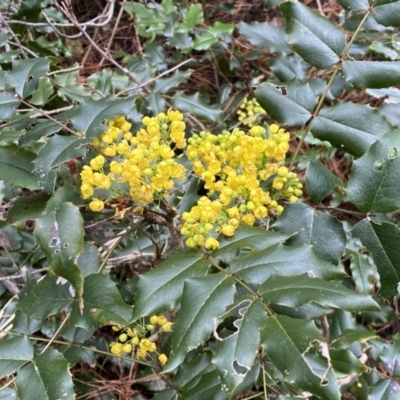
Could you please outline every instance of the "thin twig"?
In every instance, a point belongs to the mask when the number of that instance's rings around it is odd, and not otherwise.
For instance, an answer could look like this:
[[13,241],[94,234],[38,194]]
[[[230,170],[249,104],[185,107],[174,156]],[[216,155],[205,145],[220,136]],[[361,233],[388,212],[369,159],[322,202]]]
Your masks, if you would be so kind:
[[[118,14],[112,31],[106,48],[105,51],[108,54],[112,44],[114,37],[119,25],[120,20],[121,20],[124,9],[124,6],[126,2],[126,0],[123,0],[120,6],[120,9]],[[98,66],[99,69],[102,65],[105,59],[103,56]]]
[[30,273],[24,273],[17,275],[0,276],[0,281],[5,281],[14,280],[27,277],[28,275],[38,273],[43,272],[48,270],[48,268],[42,268],[40,269],[29,271]]

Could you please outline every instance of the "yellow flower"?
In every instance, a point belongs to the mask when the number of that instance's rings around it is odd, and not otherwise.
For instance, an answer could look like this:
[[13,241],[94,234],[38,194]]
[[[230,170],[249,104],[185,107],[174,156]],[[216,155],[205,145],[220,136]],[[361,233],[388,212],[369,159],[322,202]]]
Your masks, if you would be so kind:
[[121,343],[113,342],[110,345],[110,347],[111,353],[117,356],[121,356],[123,352],[123,345]]
[[123,352],[127,353],[131,353],[132,349],[132,345],[130,344],[125,344],[123,347]]
[[181,121],[183,119],[183,115],[178,111],[177,110],[169,109],[167,112],[168,119],[172,122],[177,121]]
[[93,187],[89,184],[82,184],[81,188],[81,192],[83,196],[84,200],[85,199],[89,197],[92,196],[93,192],[94,192]]
[[103,210],[104,208],[104,202],[96,198],[94,198],[89,204],[89,208],[93,211],[98,212]]
[[219,242],[215,239],[211,237],[205,241],[205,248],[212,250],[217,249],[219,246]]
[[230,237],[233,236],[236,229],[231,225],[224,225],[222,228],[222,233],[226,236]]
[[164,354],[160,354],[158,357],[158,359],[161,365],[162,364],[163,366],[167,363],[168,359],[166,355]]
[[162,331],[165,332],[171,332],[171,326],[174,324],[171,322],[168,322],[164,323],[161,327]]
[[279,178],[275,178],[273,182],[272,187],[277,190],[281,190],[283,188],[284,184],[283,180],[282,179],[282,178],[277,177]]
[[140,348],[137,351],[136,356],[138,359],[142,359],[146,358],[147,354],[147,350]]

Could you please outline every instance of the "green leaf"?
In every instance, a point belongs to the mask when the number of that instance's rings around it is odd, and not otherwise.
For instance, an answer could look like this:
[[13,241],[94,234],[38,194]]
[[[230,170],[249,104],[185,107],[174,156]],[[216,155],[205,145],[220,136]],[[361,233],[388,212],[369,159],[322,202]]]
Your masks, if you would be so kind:
[[48,202],[46,206],[46,212],[50,212],[60,208],[63,203],[68,202],[72,203],[76,206],[81,206],[85,204],[85,202],[80,196],[78,192],[72,188],[65,186],[59,186],[51,198]]
[[50,96],[53,92],[53,86],[49,78],[47,77],[41,77],[39,80],[38,86],[31,99],[30,102],[35,105],[42,105],[48,100]]
[[53,315],[57,315],[60,311],[69,307],[73,300],[70,293],[68,284],[57,283],[58,278],[47,273],[44,278],[38,282],[30,282],[19,295],[20,300],[17,307],[30,317],[42,321],[46,318]]
[[365,218],[354,227],[352,232],[354,236],[360,239],[363,244],[371,253],[380,275],[380,295],[391,300],[398,294],[397,288],[400,281],[400,248],[398,245],[400,238],[400,229],[395,225],[388,222],[383,222],[381,226]]
[[90,242],[85,242],[84,246],[84,250],[79,256],[77,260],[77,265],[81,270],[84,278],[92,274],[97,273],[100,265],[101,260],[101,256],[96,246]]
[[72,378],[69,370],[69,366],[68,362],[61,353],[54,349],[50,349],[35,358],[34,363],[31,363],[19,370],[16,381],[16,385],[18,394],[18,399],[22,400],[39,399],[47,400],[60,399],[71,400],[75,399]]
[[379,356],[379,358],[385,370],[389,373],[391,377],[398,378],[400,377],[400,335],[397,333],[392,337],[393,345],[386,345],[383,350]]
[[180,33],[187,33],[191,32],[194,26],[202,24],[204,21],[202,6],[201,4],[191,4],[187,12],[183,14],[182,23],[178,24],[176,31]]
[[305,179],[308,192],[312,201],[315,205],[319,204],[324,198],[332,193],[336,186],[343,186],[343,182],[327,168],[318,160],[312,160],[307,167]]
[[133,320],[137,319],[163,309],[172,309],[177,303],[181,297],[185,281],[189,278],[206,275],[209,267],[208,263],[201,255],[198,251],[194,250],[183,253],[174,254],[169,257],[154,269],[139,276],[136,288],[137,295],[133,312]]
[[51,212],[47,212],[43,217],[37,219],[34,233],[41,247],[49,261],[50,269],[53,273],[66,279],[73,285],[77,293],[77,297],[80,298],[83,292],[83,277],[82,272],[76,264],[78,255],[83,252],[84,248],[83,237],[84,239],[83,221],[79,209],[71,203],[63,203],[61,207]]
[[331,363],[334,369],[334,370],[338,371],[347,375],[356,375],[360,374],[364,372],[368,369],[365,364],[364,364],[350,351],[346,349],[339,350],[330,350],[330,357]]
[[181,308],[177,319],[174,324],[174,328],[171,337],[171,353],[167,364],[164,369],[164,372],[170,371],[176,368],[183,360],[185,356],[190,350],[195,348],[207,340],[213,331],[214,326],[213,319],[224,313],[226,306],[232,303],[236,291],[232,280],[224,274],[220,273],[202,277],[186,279],[181,302]]
[[234,333],[227,337],[220,338],[215,331],[217,341],[214,355],[212,361],[216,368],[220,376],[221,383],[224,384],[231,394],[238,385],[243,382],[246,376],[250,371],[254,363],[260,343],[260,331],[267,318],[265,310],[260,300],[244,300],[226,313],[225,315],[217,319],[215,323],[216,327],[235,310],[239,316],[233,323],[236,329]]
[[83,302],[84,306],[82,315],[77,302],[74,303],[70,323],[83,329],[96,328],[112,323],[126,325],[131,320],[132,312],[132,308],[123,301],[120,293],[117,288],[115,283],[107,276],[99,274],[92,274],[85,278],[84,285]]
[[224,33],[231,34],[234,28],[234,24],[227,24],[217,21],[213,26],[208,28],[206,33],[200,35],[196,35],[194,42],[193,48],[198,51],[202,50],[206,50],[210,48],[213,44],[217,43],[220,37]]
[[302,306],[308,303],[316,303],[325,307],[338,308],[345,310],[354,312],[371,311],[379,311],[379,305],[369,296],[360,294],[347,288],[340,283],[336,282],[328,282],[324,280],[316,278],[310,278],[306,273],[298,276],[273,276],[264,283],[260,288],[259,292],[269,303],[282,305],[294,308]]
[[353,163],[352,170],[349,179],[347,193],[350,200],[358,209],[364,212],[391,212],[400,209],[400,198],[398,195],[400,188],[399,172],[400,170],[400,138],[398,129],[386,133],[378,140],[373,144],[367,153]]
[[391,125],[387,121],[377,110],[365,105],[349,103],[341,103],[334,106],[323,108],[317,117],[313,119],[310,128],[311,132],[317,139],[329,141],[332,145],[358,157],[364,154],[375,141],[386,132],[391,129]]
[[197,385],[184,392],[184,399],[199,400],[207,399],[220,400],[226,400],[227,396],[222,389],[219,377],[214,371],[202,375]]
[[394,62],[388,61],[384,62],[370,61],[345,61],[342,65],[342,71],[347,81],[356,87],[367,88],[376,88],[374,89],[386,88],[400,84],[400,62]]
[[58,124],[49,120],[39,120],[36,125],[22,135],[19,140],[19,146],[27,146],[35,142],[43,137],[46,137],[54,133],[58,132],[63,128]]
[[366,10],[369,8],[370,4],[369,4],[368,0],[338,0],[338,2],[344,9],[355,12]]
[[252,45],[257,46],[265,47],[269,52],[289,53],[292,51],[288,45],[285,33],[282,29],[270,24],[267,22],[262,22],[248,23],[240,21],[236,26],[240,34],[246,38]]
[[368,400],[398,400],[398,393],[400,393],[400,385],[395,381],[388,379],[380,379],[376,384],[369,386]]
[[308,244],[313,246],[321,258],[334,264],[338,264],[345,248],[346,238],[342,224],[334,217],[321,211],[315,209],[303,203],[288,203],[285,207],[283,212],[277,221],[273,224],[273,229],[281,233],[288,235],[293,235],[287,242],[288,245],[295,245]]
[[227,262],[239,255],[242,250],[261,250],[283,242],[289,238],[289,235],[278,232],[266,231],[262,228],[245,226],[246,225],[240,225],[238,229],[235,231],[235,235],[229,238],[222,238],[220,242],[220,248],[212,252],[213,258]]
[[12,60],[12,71],[8,73],[8,79],[10,84],[15,87],[16,93],[23,98],[28,97],[36,91],[39,80],[42,77],[49,71],[49,59],[45,57],[41,58],[23,59]]
[[191,113],[202,118],[213,121],[221,121],[223,113],[222,110],[212,105],[209,106],[200,96],[199,92],[192,95],[187,95],[182,92],[177,92],[172,99],[174,107],[182,112],[186,112]]
[[0,341],[0,378],[4,378],[4,377],[12,374],[21,367],[28,362],[33,358],[34,349],[31,343],[26,336],[16,337],[12,337],[8,339]]
[[152,93],[146,97],[145,100],[145,104],[152,114],[152,115],[156,115],[162,112],[165,112],[166,108],[166,102],[161,93]]
[[33,190],[40,189],[36,176],[32,173],[33,168],[32,163],[36,155],[16,146],[0,147],[0,178],[12,184]]
[[106,98],[96,101],[89,99],[83,99],[76,114],[71,119],[74,126],[77,131],[84,134],[88,138],[92,139],[98,137],[102,132],[108,128],[108,125],[102,123],[106,120],[112,119],[119,115],[129,115],[132,110],[135,106],[133,98],[128,98],[121,100],[117,100],[110,98]]
[[192,70],[182,71],[176,70],[172,75],[167,78],[160,78],[156,80],[153,90],[153,93],[166,93],[173,88],[177,87],[180,83],[186,82],[189,77],[190,77]]
[[46,202],[48,201],[50,197],[47,193],[40,192],[31,196],[25,196],[17,197],[13,199],[10,205],[11,206],[7,214],[7,220],[16,226],[21,227],[25,227],[25,223],[29,220],[34,220],[39,217],[42,212],[46,206]]
[[196,385],[192,382],[198,382],[201,375],[205,373],[210,372],[210,370],[215,370],[213,365],[211,362],[211,353],[202,353],[189,361],[181,364],[173,378],[173,383],[175,387],[183,388]]
[[86,89],[84,85],[76,82],[79,77],[79,70],[76,71],[71,71],[66,73],[56,74],[54,77],[54,81],[58,89],[57,94],[65,101],[81,101],[82,98],[90,96],[90,92]]
[[0,92],[0,106],[2,111],[0,117],[0,121],[5,121],[9,119],[16,114],[15,108],[19,105],[19,100],[10,94]]
[[346,276],[346,274],[339,268],[327,262],[320,257],[312,246],[303,245],[290,247],[279,244],[263,250],[253,251],[246,255],[241,257],[235,258],[230,265],[230,270],[237,277],[255,285],[259,285],[266,281],[271,275],[276,274],[284,276],[298,275],[304,273],[310,273],[311,276],[315,276],[326,280],[330,280]]
[[376,0],[372,10],[372,14],[376,21],[380,24],[385,26],[389,26],[400,27],[400,20],[398,17],[400,14],[400,0]]
[[299,126],[303,125],[311,118],[311,114],[317,103],[317,96],[307,82],[305,85],[299,79],[294,79],[286,85],[278,86],[271,84],[265,84],[257,88],[255,95],[257,100],[265,111],[275,120],[285,125],[294,126]]
[[357,291],[364,294],[372,294],[375,286],[375,268],[372,262],[368,256],[359,252],[346,249],[346,255],[351,255],[350,261],[350,265],[351,275],[354,281]]
[[280,10],[286,15],[286,31],[288,35],[290,44],[297,53],[302,56],[305,61],[312,65],[321,69],[325,69],[337,63],[346,45],[346,37],[342,30],[329,20],[313,10],[301,3],[296,1],[287,1],[279,5]]
[[111,81],[112,73],[110,69],[106,68],[98,72],[97,72],[88,77],[87,80],[88,83],[91,87],[99,92],[101,92],[97,94],[101,97],[103,97],[111,94]]
[[290,318],[285,316],[276,315],[267,319],[265,326],[262,332],[262,346],[265,350],[267,356],[283,374],[285,382],[317,395],[324,399],[337,400],[341,398],[339,389],[336,381],[332,373],[328,371],[328,366],[323,372],[323,376],[318,376],[315,366],[307,356],[306,358],[306,353],[312,346],[314,342],[323,340],[321,335],[312,321],[308,321]]
[[177,400],[179,399],[178,394],[175,390],[171,389],[165,389],[158,392],[151,398],[154,400]]
[[376,53],[381,54],[387,59],[394,61],[398,59],[398,52],[391,47],[390,47],[383,42],[379,40],[375,40],[369,45],[369,49],[373,52]]
[[346,348],[350,347],[353,343],[366,343],[368,340],[373,339],[378,337],[373,331],[367,330],[346,329],[341,335],[331,342],[330,347],[333,349],[339,349]]
[[56,167],[65,162],[73,159],[77,157],[81,157],[85,155],[87,150],[86,145],[91,142],[86,139],[78,138],[74,136],[68,136],[54,135],[49,140],[47,144],[43,147],[34,163],[35,165],[35,172],[40,176],[41,172],[50,170],[52,168]]

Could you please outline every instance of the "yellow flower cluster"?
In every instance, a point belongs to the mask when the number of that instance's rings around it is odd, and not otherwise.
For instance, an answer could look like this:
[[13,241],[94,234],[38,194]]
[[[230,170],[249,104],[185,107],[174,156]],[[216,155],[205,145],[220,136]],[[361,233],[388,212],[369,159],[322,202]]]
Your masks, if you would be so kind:
[[[270,126],[268,136],[262,126],[253,126],[248,133],[236,128],[231,132],[225,131],[217,135],[207,132],[202,132],[198,135],[194,135],[188,140],[187,155],[193,166],[194,173],[203,180],[210,195],[217,195],[217,199],[213,200],[203,196],[195,207],[182,215],[184,222],[180,233],[187,236],[186,244],[190,247],[204,246],[208,249],[218,249],[219,243],[214,237],[222,233],[226,236],[233,236],[240,223],[252,226],[256,220],[267,216],[269,212],[283,212],[283,207],[276,201],[281,197],[285,197],[293,202],[298,200],[302,186],[295,174],[289,172],[287,168],[282,165],[289,147],[290,134],[274,124]],[[275,175],[270,190],[266,187],[267,181]]]
[[251,127],[255,125],[260,123],[262,119],[262,115],[267,113],[265,111],[255,99],[250,100],[244,99],[240,106],[240,109],[237,111],[238,119],[241,123],[242,121],[245,126]]
[[[154,331],[156,325],[160,325],[160,332],[170,332],[171,330],[172,322],[168,321],[163,315],[153,316],[150,319],[150,324],[146,325],[137,324],[134,328],[124,328],[120,325],[116,325],[112,327],[112,331],[119,332],[118,342],[112,342],[110,345],[111,353],[117,356],[121,356],[124,353],[131,353],[135,350],[137,359],[144,359],[151,353],[157,353],[157,346],[155,342],[146,337],[150,331]],[[167,364],[168,359],[165,354],[159,354],[158,357],[159,362],[163,365]]]
[[[174,179],[184,179],[186,171],[184,166],[175,161],[174,148],[182,149],[186,147],[185,132],[186,124],[182,121],[183,115],[178,111],[170,109],[167,114],[161,113],[152,118],[145,116],[142,120],[144,127],[134,134],[130,131],[131,125],[123,115],[108,121],[108,129],[98,138],[93,141],[94,146],[103,154],[93,158],[88,165],[84,166],[80,175],[82,179],[81,192],[83,198],[92,197],[96,189],[108,190],[109,199],[128,194],[137,205],[146,205],[167,196],[169,190],[174,187]],[[94,211],[101,211],[104,207],[104,201],[94,197],[89,205],[90,209]],[[104,156],[113,160],[109,163]]]

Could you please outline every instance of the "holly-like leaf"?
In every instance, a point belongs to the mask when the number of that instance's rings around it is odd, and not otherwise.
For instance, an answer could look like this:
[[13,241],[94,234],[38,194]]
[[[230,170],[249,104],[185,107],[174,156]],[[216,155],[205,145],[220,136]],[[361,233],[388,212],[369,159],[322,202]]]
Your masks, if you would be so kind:
[[347,193],[350,200],[358,209],[364,212],[391,212],[400,209],[400,198],[398,195],[400,188],[400,140],[399,131],[394,130],[386,133],[370,147],[369,151],[360,158],[354,162],[348,184]]
[[340,400],[341,395],[333,373],[328,372],[328,366],[322,366],[322,371],[318,371],[323,360],[320,358],[311,358],[306,354],[314,342],[323,340],[321,335],[312,321],[300,320],[280,315],[276,315],[267,319],[265,323],[265,327],[262,332],[262,346],[265,350],[267,356],[283,374],[285,381],[302,389],[308,391],[325,399],[336,400]]
[[49,349],[35,358],[34,361],[18,371],[16,382],[17,393],[20,400],[41,399],[60,399],[71,400],[75,399],[72,377],[69,371],[69,363],[59,351],[53,349]]
[[366,371],[367,369],[366,365],[361,362],[352,352],[347,349],[342,349],[338,350],[330,350],[330,360],[332,365],[335,370],[347,375],[357,375],[362,373]]
[[33,357],[34,349],[29,339],[25,336],[17,337],[12,337],[5,340],[0,341],[0,378],[3,378],[12,374],[25,364],[30,361]]
[[242,225],[235,231],[235,235],[229,238],[228,237],[220,239],[220,248],[212,252],[212,257],[218,260],[222,260],[228,263],[233,259],[238,256],[243,249],[248,250],[248,249],[257,250],[265,249],[274,245],[285,242],[291,236],[280,232],[266,231],[261,228]]
[[53,273],[66,279],[74,286],[78,298],[82,297],[83,289],[83,277],[82,272],[76,264],[77,258],[84,248],[83,237],[84,239],[83,221],[79,209],[71,203],[63,203],[60,208],[56,209],[37,219],[34,233],[41,247],[49,261],[50,268]]
[[400,0],[379,0],[375,2],[372,10],[372,14],[376,21],[380,24],[385,26],[389,26],[400,27],[400,20],[398,17],[400,14]]
[[350,261],[350,266],[351,274],[355,284],[357,291],[364,294],[372,294],[375,286],[375,279],[376,269],[373,263],[368,255],[360,253],[359,251],[354,251],[346,249],[346,255],[351,256]]
[[213,319],[223,314],[226,307],[233,302],[233,298],[236,292],[234,282],[225,274],[219,273],[197,278],[189,278],[185,282],[181,303],[181,308],[177,319],[174,324],[174,328],[171,337],[171,351],[169,359],[164,371],[170,371],[176,368],[183,360],[186,354],[192,349],[197,347],[209,338],[213,331],[214,327]]
[[342,225],[336,218],[331,215],[315,209],[303,203],[290,203],[285,206],[284,211],[277,221],[273,224],[273,229],[281,233],[288,235],[292,235],[287,242],[288,245],[293,245],[308,244],[313,246],[321,258],[334,264],[338,264],[345,248],[346,238]]
[[318,115],[312,122],[310,128],[311,132],[317,139],[329,141],[332,145],[358,157],[364,154],[373,143],[386,132],[390,130],[391,126],[383,116],[377,110],[365,105],[349,103],[341,103],[334,106],[323,108]]
[[[267,318],[265,310],[260,300],[245,300],[233,308],[239,312],[239,317],[233,324],[236,329],[234,333],[227,337],[221,338],[217,337],[217,343],[214,356],[212,361],[216,368],[220,376],[221,383],[223,383],[231,394],[245,378],[253,366],[260,343],[260,331]],[[216,319],[216,326],[232,313],[233,310],[229,310],[224,316]]]
[[255,95],[257,100],[265,111],[275,120],[285,125],[292,126],[300,126],[304,124],[311,118],[311,114],[317,103],[317,96],[307,82],[306,85],[297,79],[295,79],[283,86],[278,86],[267,83],[257,88]]
[[206,104],[206,102],[200,96],[198,92],[192,95],[187,95],[182,92],[177,92],[172,99],[173,104],[175,108],[183,112],[193,113],[193,114],[202,118],[207,119],[213,121],[221,121],[222,115],[222,110],[214,106]]
[[355,12],[366,10],[370,7],[368,0],[338,0],[338,2],[344,9]]
[[380,306],[369,296],[360,294],[347,288],[340,283],[336,282],[328,282],[324,280],[316,278],[310,278],[306,273],[298,276],[273,276],[269,279],[261,286],[259,291],[262,297],[266,299],[269,303],[295,308],[302,306],[308,303],[316,303],[325,307],[337,308],[353,312],[372,311],[378,311]]
[[15,108],[18,106],[19,102],[20,101],[10,94],[0,92],[0,106],[1,108],[0,121],[5,121],[9,119],[13,116],[14,116],[16,112]]
[[43,137],[46,137],[54,133],[59,132],[62,128],[60,125],[50,120],[40,120],[29,130],[22,135],[19,140],[19,146],[27,146],[35,142]]
[[352,232],[354,236],[360,239],[362,243],[370,252],[377,267],[380,277],[381,288],[379,293],[386,298],[392,300],[398,293],[397,287],[400,281],[400,248],[398,245],[400,238],[400,229],[394,224],[388,222],[384,222],[380,225],[366,219],[363,219],[354,227]]
[[366,330],[346,329],[341,335],[331,342],[330,347],[333,349],[339,349],[346,348],[350,347],[353,343],[365,343],[369,340],[379,337],[372,331]]
[[71,315],[71,325],[78,326],[85,329],[98,328],[111,322],[117,324],[126,325],[131,320],[132,312],[132,308],[123,301],[120,293],[117,288],[115,283],[107,276],[99,274],[92,274],[85,278],[83,298],[83,310],[82,314],[78,302],[74,303]]
[[132,110],[135,106],[133,98],[128,98],[121,100],[117,100],[110,98],[104,98],[97,101],[84,98],[81,102],[77,111],[71,120],[75,129],[90,139],[98,137],[102,132],[109,127],[103,121],[114,118],[119,115],[129,115]]
[[235,258],[231,263],[230,270],[237,277],[255,285],[259,285],[266,281],[271,275],[276,274],[283,276],[297,275],[308,272],[311,276],[315,276],[325,280],[330,280],[346,276],[346,274],[339,268],[321,258],[312,246],[300,245],[302,246],[286,246],[279,244],[270,247],[264,250],[253,251],[242,257]]
[[384,347],[383,351],[380,353],[379,358],[382,363],[382,365],[385,369],[390,375],[391,377],[398,378],[400,377],[400,336],[398,333],[393,336],[392,341],[393,339],[393,345],[388,344]]
[[53,92],[53,86],[49,78],[47,77],[41,77],[39,80],[37,89],[34,93],[30,101],[32,104],[37,105],[42,105],[48,100],[50,96]]
[[267,22],[262,22],[248,23],[241,21],[236,26],[240,34],[246,38],[252,45],[257,46],[265,47],[269,52],[289,53],[292,51],[288,45],[285,33],[282,29],[270,24]]
[[193,47],[196,50],[206,50],[210,48],[213,44],[217,43],[222,34],[226,33],[231,35],[234,28],[234,24],[224,23],[218,21],[212,26],[207,28],[206,33],[195,36]]
[[73,300],[69,289],[70,285],[65,283],[57,282],[58,277],[48,274],[39,282],[29,282],[29,285],[22,290],[19,296],[20,300],[17,307],[30,317],[41,321],[49,316],[56,315],[62,310],[70,306]]
[[302,56],[305,61],[314,66],[323,69],[327,68],[337,63],[346,45],[346,37],[342,30],[329,20],[300,2],[296,1],[288,1],[280,4],[279,7],[286,17],[286,31],[288,35],[290,44],[297,53]]
[[389,61],[385,62],[359,61],[345,61],[342,65],[342,71],[347,81],[357,87],[379,89],[399,85],[400,83],[400,62]]
[[154,93],[166,93],[171,89],[177,87],[179,84],[187,81],[191,74],[191,70],[183,71],[176,70],[171,76],[170,76],[166,78],[161,78],[157,79],[154,85],[153,92]]
[[89,97],[91,93],[87,90],[83,84],[76,82],[79,77],[79,70],[62,73],[54,75],[54,79],[57,89],[58,87],[57,94],[65,101],[81,101],[85,97]]
[[190,278],[206,275],[210,264],[204,259],[198,251],[193,250],[188,252],[174,254],[168,258],[154,269],[139,276],[138,282],[136,287],[137,295],[133,311],[133,320],[137,319],[163,309],[172,309],[177,303],[181,297],[185,281]]
[[187,12],[183,14],[182,22],[177,25],[176,31],[180,33],[187,33],[191,32],[194,26],[202,24],[204,21],[202,6],[201,4],[191,4]]
[[25,196],[17,197],[11,202],[11,206],[7,213],[7,217],[8,221],[16,226],[21,227],[25,226],[26,221],[31,220],[38,218],[46,206],[46,202],[48,201],[50,197],[47,193],[40,192],[31,196]]
[[12,65],[12,71],[8,73],[8,79],[10,84],[14,87],[17,94],[23,98],[26,98],[35,92],[40,78],[44,76],[49,70],[49,59],[42,57],[43,58],[19,59],[13,60]]
[[343,182],[327,168],[318,160],[311,160],[307,168],[305,179],[307,187],[307,191],[309,194],[312,201],[315,205],[319,204],[325,197],[331,194],[337,185],[343,186]]
[[33,168],[32,163],[36,155],[30,152],[16,146],[9,146],[7,147],[0,147],[0,178],[12,184],[33,190],[40,189],[36,176],[32,173]]

